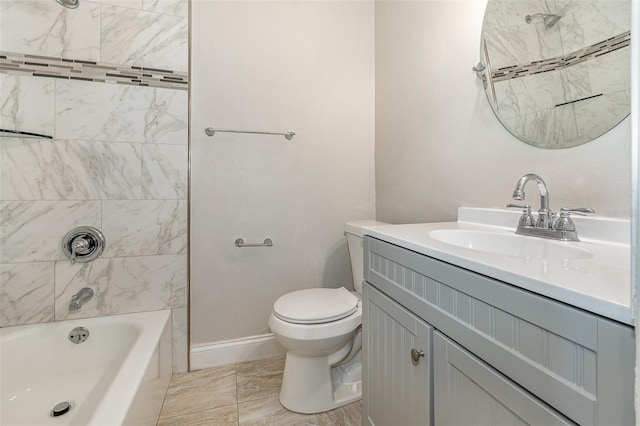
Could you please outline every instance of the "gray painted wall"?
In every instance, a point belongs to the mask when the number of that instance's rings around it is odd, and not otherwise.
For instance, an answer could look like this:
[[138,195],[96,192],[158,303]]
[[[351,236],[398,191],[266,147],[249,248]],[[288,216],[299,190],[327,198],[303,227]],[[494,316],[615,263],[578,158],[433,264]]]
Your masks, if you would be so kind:
[[[202,345],[270,333],[267,322],[275,300],[286,293],[308,287],[353,287],[343,227],[346,221],[374,217],[374,91],[373,2],[291,2],[287,1],[225,2],[192,2],[192,67],[193,73],[191,155],[191,345]],[[209,139],[202,130],[207,126],[297,132],[290,143],[284,137],[220,133]],[[233,243],[238,236],[255,243],[271,237],[273,248],[236,248]]]

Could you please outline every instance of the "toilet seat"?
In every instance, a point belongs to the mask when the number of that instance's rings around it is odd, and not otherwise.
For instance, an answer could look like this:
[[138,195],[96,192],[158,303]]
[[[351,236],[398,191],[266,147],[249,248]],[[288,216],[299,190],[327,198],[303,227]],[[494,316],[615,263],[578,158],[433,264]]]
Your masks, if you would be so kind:
[[345,288],[343,287],[337,289],[319,288],[308,289],[292,292],[281,296],[275,303],[273,309],[274,316],[283,321],[296,324],[321,324],[340,320],[351,315],[357,311],[359,299]]

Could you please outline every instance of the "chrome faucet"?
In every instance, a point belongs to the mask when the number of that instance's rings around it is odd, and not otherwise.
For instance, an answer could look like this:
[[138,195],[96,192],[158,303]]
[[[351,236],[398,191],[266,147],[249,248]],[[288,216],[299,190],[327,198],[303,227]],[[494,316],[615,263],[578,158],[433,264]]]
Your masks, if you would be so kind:
[[507,207],[515,207],[523,209],[523,213],[519,220],[518,226],[516,232],[518,234],[569,241],[579,241],[575,225],[570,217],[570,213],[576,213],[582,215],[593,215],[595,211],[588,208],[580,208],[572,209],[564,207],[561,210],[560,217],[549,208],[549,194],[545,182],[539,175],[529,173],[520,178],[512,195],[512,199],[520,201],[525,199],[524,187],[531,179],[536,183],[540,194],[540,208],[535,222],[528,205],[520,206],[508,203]]
[[91,288],[85,287],[80,290],[79,292],[72,296],[71,300],[69,304],[69,311],[71,312],[78,311],[81,307],[83,305],[87,302],[94,296],[94,292]]
[[524,187],[530,180],[534,180],[538,187],[540,195],[540,206],[536,223],[536,227],[541,228],[551,228],[553,224],[552,223],[553,214],[549,207],[549,194],[545,183],[543,179],[537,175],[529,173],[531,174],[526,174],[520,178],[512,195],[513,200],[521,201],[525,199]]

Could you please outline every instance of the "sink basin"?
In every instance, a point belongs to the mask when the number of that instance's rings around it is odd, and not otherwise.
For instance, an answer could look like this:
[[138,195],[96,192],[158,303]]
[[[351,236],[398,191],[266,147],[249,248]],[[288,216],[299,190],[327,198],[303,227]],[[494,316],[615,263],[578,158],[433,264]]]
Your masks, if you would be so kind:
[[485,252],[521,258],[540,259],[554,259],[571,260],[586,259],[594,256],[590,252],[570,245],[571,243],[564,243],[540,238],[486,231],[478,231],[453,229],[429,231],[429,236],[433,239],[449,245]]

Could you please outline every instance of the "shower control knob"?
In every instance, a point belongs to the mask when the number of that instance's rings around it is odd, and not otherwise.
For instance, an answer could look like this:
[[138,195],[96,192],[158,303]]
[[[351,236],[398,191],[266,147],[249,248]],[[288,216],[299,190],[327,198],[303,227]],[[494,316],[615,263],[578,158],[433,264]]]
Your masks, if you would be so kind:
[[91,245],[89,241],[81,236],[78,236],[72,241],[71,246],[72,254],[74,253],[77,255],[84,255],[89,253]]
[[421,350],[419,351],[415,349],[411,349],[411,358],[414,364],[418,364],[421,357],[424,357],[425,355],[424,351]]
[[97,258],[103,253],[106,245],[106,241],[102,232],[95,228],[90,226],[82,226],[69,231],[63,239],[62,248],[65,255],[70,259],[72,263],[79,262],[88,262]]

